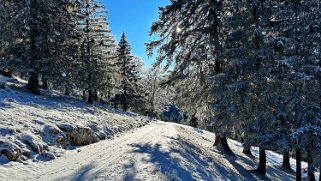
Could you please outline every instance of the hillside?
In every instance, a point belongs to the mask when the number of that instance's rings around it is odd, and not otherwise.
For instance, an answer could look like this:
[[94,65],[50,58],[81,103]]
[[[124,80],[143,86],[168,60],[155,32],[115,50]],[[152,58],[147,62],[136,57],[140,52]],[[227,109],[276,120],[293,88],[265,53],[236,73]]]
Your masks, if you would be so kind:
[[30,158],[34,161],[40,161],[53,159],[62,155],[65,150],[73,149],[77,146],[85,145],[109,138],[113,138],[117,133],[143,126],[150,121],[146,118],[133,113],[128,113],[112,109],[108,106],[100,105],[91,105],[72,97],[64,97],[54,93],[46,93],[42,96],[36,96],[24,90],[25,82],[22,80],[0,77],[0,135],[0,154],[1,162],[7,162],[6,155],[11,160],[15,160],[23,162]]
[[[36,96],[24,90],[25,81],[0,77],[2,87],[0,91],[0,154],[0,171],[1,175],[0,180],[131,180],[180,180],[184,181],[195,180],[295,180],[295,160],[291,160],[293,171],[282,170],[281,165],[282,156],[269,151],[267,153],[267,177],[254,174],[248,170],[254,170],[257,165],[258,150],[253,147],[252,152],[256,158],[250,158],[242,154],[242,144],[229,139],[230,146],[236,154],[235,156],[224,156],[212,146],[216,135],[206,131],[181,125],[156,121],[151,121],[146,118],[133,113],[128,113],[115,110],[107,106],[99,105],[89,105],[74,97],[64,97],[54,93],[46,93],[42,96]],[[85,146],[75,146],[70,136],[73,132],[78,130],[79,136],[85,139],[92,138],[92,144]],[[17,162],[9,162],[5,154],[6,149],[17,155]],[[80,129],[87,130],[89,134],[82,133]],[[306,170],[307,163],[303,163],[303,170]]]

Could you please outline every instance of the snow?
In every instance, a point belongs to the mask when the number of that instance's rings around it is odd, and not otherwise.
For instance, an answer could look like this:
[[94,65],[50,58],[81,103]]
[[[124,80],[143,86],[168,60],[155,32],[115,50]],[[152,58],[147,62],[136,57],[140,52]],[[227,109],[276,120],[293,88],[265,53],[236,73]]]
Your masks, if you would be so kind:
[[[212,147],[214,141],[215,135],[209,132],[175,124],[155,121],[150,123],[146,126],[120,135],[113,139],[107,140],[66,152],[63,156],[54,160],[39,163],[28,161],[27,165],[14,162],[7,163],[0,166],[0,171],[2,174],[1,180],[106,180],[181,180],[185,181],[192,180],[260,180],[265,179],[261,176],[255,175],[248,171],[254,169],[257,165],[257,158],[253,160],[241,154],[243,145],[235,141],[229,140],[231,147],[237,156],[227,156],[220,153]],[[268,159],[267,176],[270,180],[295,180],[294,172],[281,170],[281,162],[282,156],[269,151],[267,154]],[[259,151],[255,147],[252,151],[257,156]],[[292,167],[295,167],[294,160],[291,160]]]
[[[42,96],[36,96],[24,90],[25,82],[18,79],[11,79],[0,76],[0,84],[4,85],[0,90],[0,158],[1,162],[7,162],[2,154],[3,150],[8,150],[22,153],[21,162],[31,157],[33,161],[46,161],[60,156],[65,149],[72,149],[76,148],[65,141],[70,132],[79,128],[88,128],[101,139],[113,138],[117,133],[143,126],[149,122],[147,118],[133,113],[129,113],[115,110],[108,106],[100,105],[90,105],[72,97],[64,97],[51,93],[46,93]],[[61,140],[62,144],[57,140]]]
[[[202,130],[176,124],[157,121],[149,121],[145,118],[135,114],[118,111],[102,105],[94,106],[88,105],[74,98],[68,97],[61,97],[53,95],[35,96],[25,91],[15,88],[16,83],[9,83],[13,80],[5,80],[8,85],[5,89],[0,89],[0,138],[5,144],[31,151],[31,159],[19,162],[9,162],[4,156],[0,157],[0,181],[4,180],[151,180],[180,180],[184,181],[197,180],[295,180],[295,171],[288,171],[281,169],[282,155],[267,151],[267,178],[255,174],[249,171],[255,169],[258,164],[258,148],[251,148],[255,158],[250,158],[242,154],[242,144],[233,140],[228,140],[236,156],[229,156],[221,153],[212,146],[215,139],[215,134]],[[67,134],[68,130],[72,130],[79,127],[88,127],[97,134],[104,134],[108,139],[84,147],[74,147],[70,145],[66,147],[59,146],[56,141],[57,136]],[[36,148],[44,145],[48,145],[49,149],[38,153],[30,149],[31,146]],[[295,160],[291,159],[291,165],[293,170],[295,169]],[[302,167],[306,168],[308,164],[304,163]],[[0,141],[0,148],[5,146]]]
[[4,83],[9,80],[11,79],[7,77],[5,77],[0,75],[0,84],[3,83]]

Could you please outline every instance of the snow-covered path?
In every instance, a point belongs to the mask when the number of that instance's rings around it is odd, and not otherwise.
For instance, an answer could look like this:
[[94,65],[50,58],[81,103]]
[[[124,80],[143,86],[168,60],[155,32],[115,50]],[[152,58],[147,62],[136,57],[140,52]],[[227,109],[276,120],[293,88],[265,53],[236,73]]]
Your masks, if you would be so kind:
[[172,124],[168,124],[160,122],[155,122],[148,125],[143,128],[137,129],[130,133],[126,133],[112,140],[102,141],[98,143],[84,147],[78,149],[67,153],[62,157],[52,161],[41,164],[37,163],[30,163],[31,165],[14,164],[13,168],[0,168],[1,175],[0,180],[12,180],[12,178],[19,180],[90,180],[94,179],[101,180],[131,180],[136,176],[144,180],[144,179],[163,180],[162,176],[157,173],[157,170],[163,168],[157,168],[157,162],[153,163],[147,161],[153,157],[161,159],[166,156],[165,154],[171,136],[175,137],[176,133],[175,129]]
[[[152,122],[145,126],[120,135],[111,140],[102,141],[88,146],[78,148],[75,150],[65,152],[62,157],[46,162],[38,162],[34,163],[29,160],[27,166],[20,163],[12,162],[4,165],[0,165],[0,180],[73,180],[77,181],[84,180],[146,180],[150,181],[157,180],[180,180],[184,181],[195,180],[233,180],[294,180],[294,172],[281,170],[281,164],[282,156],[271,152],[267,152],[268,167],[267,170],[267,177],[262,177],[247,171],[255,168],[257,165],[257,159],[251,159],[242,154],[242,145],[235,141],[229,140],[230,145],[237,156],[228,156],[221,153],[216,150],[212,147],[215,138],[214,134],[206,131],[176,124],[160,122]],[[257,149],[252,149],[253,153],[257,156]],[[294,164],[293,159],[290,163]]]

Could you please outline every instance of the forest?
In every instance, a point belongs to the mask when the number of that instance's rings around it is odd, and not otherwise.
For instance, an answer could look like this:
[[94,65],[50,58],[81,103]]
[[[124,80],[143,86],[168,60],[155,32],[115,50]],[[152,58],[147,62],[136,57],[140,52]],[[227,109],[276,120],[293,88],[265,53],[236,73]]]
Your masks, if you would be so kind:
[[159,8],[158,19],[151,24],[149,35],[158,37],[145,44],[148,55],[157,57],[151,69],[144,70],[143,60],[137,56],[133,55],[125,33],[121,37],[118,43],[109,26],[106,7],[99,1],[91,0],[0,0],[0,70],[2,75],[27,80],[26,89],[35,95],[42,96],[55,91],[63,95],[78,97],[89,105],[104,104],[120,110],[134,112],[154,119],[185,124],[215,133],[215,141],[212,145],[223,154],[233,156],[234,152],[229,145],[228,138],[242,143],[244,155],[251,156],[251,147],[259,147],[259,161],[257,169],[252,173],[265,175],[267,168],[266,151],[272,151],[283,155],[282,169],[291,169],[290,158],[296,158],[296,180],[302,180],[301,160],[308,163],[307,174],[309,180],[315,180],[315,172],[321,169],[321,1],[315,0],[171,0],[169,5]]

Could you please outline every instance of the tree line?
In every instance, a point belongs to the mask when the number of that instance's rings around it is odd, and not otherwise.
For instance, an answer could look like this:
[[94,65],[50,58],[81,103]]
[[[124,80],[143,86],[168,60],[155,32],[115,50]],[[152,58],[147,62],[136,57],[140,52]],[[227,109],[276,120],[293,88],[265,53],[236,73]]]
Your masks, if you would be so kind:
[[42,90],[48,90],[52,89],[61,91],[66,95],[76,95],[81,96],[89,103],[101,101],[112,103],[117,107],[119,104],[125,111],[128,109],[140,111],[149,114],[150,110],[143,110],[145,105],[149,104],[150,95],[144,87],[146,76],[141,75],[140,65],[142,60],[132,55],[130,46],[127,41],[125,33],[122,35],[121,40],[117,43],[109,27],[107,20],[107,10],[101,3],[95,0],[0,0],[0,69],[4,72],[19,76],[28,80],[27,89],[36,94],[42,94]]
[[250,153],[251,146],[258,146],[260,150],[259,165],[256,172],[266,174],[266,150],[276,151],[284,155],[283,167],[290,169],[290,157],[295,155],[297,163],[296,179],[301,181],[301,159],[308,161],[308,175],[310,180],[315,180],[314,171],[321,162],[321,58],[321,13],[320,1],[314,0],[232,0],[228,1],[218,0],[191,1],[181,0],[172,0],[168,6],[159,8],[159,19],[152,24],[150,35],[157,34],[159,38],[146,44],[150,57],[156,49],[158,54],[155,68],[163,65],[170,75],[162,83],[176,88],[176,97],[179,107],[198,119],[198,123],[216,134],[215,146],[224,152],[233,154],[228,145],[227,137],[244,142],[244,153]]

